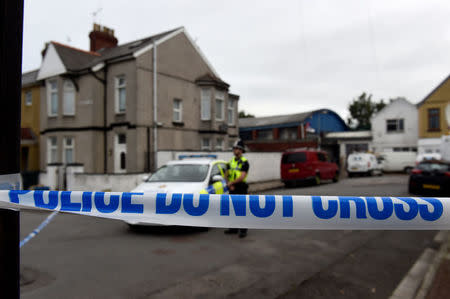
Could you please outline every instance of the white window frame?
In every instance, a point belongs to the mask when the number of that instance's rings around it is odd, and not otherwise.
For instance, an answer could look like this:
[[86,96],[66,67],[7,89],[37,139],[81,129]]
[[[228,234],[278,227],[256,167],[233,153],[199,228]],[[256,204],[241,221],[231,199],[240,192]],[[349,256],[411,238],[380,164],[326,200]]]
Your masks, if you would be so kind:
[[[386,119],[386,132],[389,133],[401,133],[405,131],[404,126],[405,128],[405,123],[404,119],[400,118],[398,119]],[[389,125],[389,121],[390,122],[392,126],[395,122],[396,129],[394,130],[388,130]],[[400,128],[400,123],[402,124],[402,128]]]
[[[179,99],[175,98],[173,101],[173,121],[175,122],[179,122],[181,123],[183,119],[182,114],[183,104],[181,99]],[[176,103],[179,103],[178,107],[176,107]],[[175,117],[178,113],[178,119]]]
[[205,120],[211,120],[211,89],[210,89],[205,88],[201,89],[201,120],[207,121]]
[[26,91],[25,94],[25,105],[28,106],[32,106],[32,91],[30,90],[28,91]]
[[[201,141],[201,150],[211,150],[211,139],[209,138],[202,138]],[[206,140],[208,144],[206,146],[205,142]]]
[[[51,136],[47,138],[47,164],[56,163],[58,160],[58,141],[56,136]],[[54,151],[54,159],[52,159],[52,151]],[[56,141],[54,145],[52,141]]]
[[[52,79],[47,81],[47,99],[48,115],[49,117],[53,117],[58,115],[58,111],[59,107],[58,106],[59,102],[58,91],[58,83],[56,79]],[[54,107],[53,108],[52,97],[54,95],[56,95],[56,102],[54,103],[56,107],[55,108],[56,112],[53,113],[52,111]],[[52,83],[55,83],[55,88],[52,88]]]
[[75,87],[72,81],[68,80],[64,80],[63,87],[63,115],[70,116],[74,116],[75,114]]
[[[126,82],[127,84],[125,75],[115,76],[115,110],[116,114],[124,114],[126,111],[127,101]],[[121,110],[120,103],[120,91],[123,89],[125,92],[125,107],[122,109]],[[124,83],[120,84],[120,80],[123,79],[123,82]]]
[[224,149],[224,139],[222,138],[218,138],[216,139],[216,143],[215,150],[218,151],[223,151]]
[[[220,91],[216,91],[215,94],[215,119],[218,121],[223,121],[224,119],[224,111],[225,107],[224,106],[225,100],[225,96],[224,92]],[[219,104],[220,106],[220,115],[218,115],[219,109],[217,109],[218,107]]]
[[[71,149],[72,151],[72,161],[68,163],[75,163],[75,138],[73,137],[64,137],[63,142],[63,160],[64,164],[68,164],[66,153],[66,150]],[[71,145],[67,145],[67,141],[70,140],[71,140]]]
[[228,113],[228,125],[233,126],[235,122],[235,120],[234,105],[235,101],[229,98],[228,101],[228,105],[227,109]]

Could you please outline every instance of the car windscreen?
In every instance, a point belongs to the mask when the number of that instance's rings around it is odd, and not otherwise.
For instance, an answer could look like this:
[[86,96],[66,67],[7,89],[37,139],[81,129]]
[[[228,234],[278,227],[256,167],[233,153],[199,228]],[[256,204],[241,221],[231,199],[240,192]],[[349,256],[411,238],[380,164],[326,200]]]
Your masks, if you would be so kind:
[[181,164],[177,165],[167,165],[160,168],[146,181],[148,182],[199,182],[204,181],[208,173],[209,165],[193,164]]
[[301,152],[297,153],[292,153],[283,155],[282,162],[283,164],[296,163],[301,163],[306,161],[306,153],[304,152]]
[[433,163],[428,162],[426,163],[421,163],[416,167],[419,169],[423,171],[434,172],[445,172],[450,170],[450,168],[448,164],[440,163]]
[[362,156],[350,156],[349,159],[349,161],[362,161]]

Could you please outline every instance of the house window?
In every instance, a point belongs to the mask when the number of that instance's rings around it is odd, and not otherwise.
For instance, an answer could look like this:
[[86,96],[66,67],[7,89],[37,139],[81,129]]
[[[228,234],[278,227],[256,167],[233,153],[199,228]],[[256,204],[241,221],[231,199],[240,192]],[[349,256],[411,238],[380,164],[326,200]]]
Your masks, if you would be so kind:
[[297,138],[297,131],[298,131],[297,127],[293,127],[289,128],[280,128],[279,131],[279,139],[284,140],[296,140]]
[[58,148],[57,143],[57,137],[53,136],[47,139],[47,159],[48,163],[56,163],[57,161]]
[[224,140],[220,138],[218,138],[217,140],[216,138],[216,143],[215,150],[219,151],[223,151],[224,147],[223,149]]
[[211,118],[211,91],[208,89],[202,89],[201,92],[201,120],[210,120]]
[[428,130],[431,131],[439,131],[440,129],[440,109],[438,108],[431,108],[433,109],[428,109]]
[[116,113],[125,113],[126,109],[126,81],[125,76],[119,76],[115,78],[115,89]]
[[216,91],[215,108],[215,118],[220,121],[224,120],[224,93],[222,92]]
[[27,106],[31,106],[32,104],[32,93],[31,91],[27,91],[25,94],[25,105]]
[[63,145],[64,147],[64,158],[63,160],[65,164],[69,164],[74,163],[75,159],[74,158],[74,138],[72,137],[66,137],[65,136]]
[[233,124],[234,126],[234,105],[235,101],[230,99],[228,101],[228,125],[232,126]]
[[393,132],[403,132],[404,130],[404,119],[390,119],[386,120],[386,129],[388,133]]
[[174,99],[173,104],[173,121],[176,122],[182,122],[182,100],[178,99]]
[[68,80],[64,80],[63,91],[63,115],[75,115],[75,90],[74,86],[72,82]]
[[257,134],[257,139],[260,140],[273,140],[273,133],[272,129],[268,129],[264,130],[259,130]]
[[48,111],[48,116],[57,116],[58,112],[58,89],[57,80],[48,81],[47,87],[48,89],[47,97]]
[[232,150],[232,149],[234,145],[234,141],[233,140],[229,140],[228,143],[228,149],[231,150]]
[[126,144],[126,134],[118,134],[118,144]]
[[201,149],[204,150],[209,150],[211,149],[210,140],[209,138],[202,138],[201,141]]

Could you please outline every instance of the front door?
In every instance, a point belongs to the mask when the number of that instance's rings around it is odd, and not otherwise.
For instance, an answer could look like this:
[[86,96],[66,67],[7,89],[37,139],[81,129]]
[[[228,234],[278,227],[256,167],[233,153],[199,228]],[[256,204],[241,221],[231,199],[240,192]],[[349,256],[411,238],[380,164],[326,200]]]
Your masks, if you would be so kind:
[[126,171],[126,155],[127,151],[126,140],[126,134],[124,133],[118,133],[120,134],[116,134],[115,138],[114,157],[114,169],[115,173],[125,173]]

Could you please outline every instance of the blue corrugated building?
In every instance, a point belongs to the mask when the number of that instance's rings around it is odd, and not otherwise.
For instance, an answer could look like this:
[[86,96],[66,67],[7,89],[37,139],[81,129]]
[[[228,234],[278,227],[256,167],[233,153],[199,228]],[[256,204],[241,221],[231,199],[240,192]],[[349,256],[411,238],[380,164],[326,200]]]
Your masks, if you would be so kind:
[[320,109],[312,111],[294,114],[252,118],[239,118],[239,134],[241,139],[244,140],[248,148],[253,151],[283,151],[290,148],[303,147],[309,147],[318,148],[320,143],[322,148],[326,148],[332,155],[335,150],[331,144],[324,143],[323,138],[324,134],[330,132],[342,132],[350,130],[344,120],[334,111],[327,109]]

